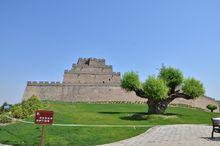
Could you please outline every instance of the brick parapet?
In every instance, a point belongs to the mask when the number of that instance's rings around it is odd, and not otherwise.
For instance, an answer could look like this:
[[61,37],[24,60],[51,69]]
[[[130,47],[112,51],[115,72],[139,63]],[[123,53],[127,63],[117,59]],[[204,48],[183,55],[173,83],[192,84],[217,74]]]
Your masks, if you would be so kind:
[[46,85],[44,86],[48,85],[48,86],[52,85],[56,86],[54,85],[60,85],[63,83],[59,82],[54,82],[42,81],[36,82],[38,81],[28,81],[27,84],[27,86],[31,86],[36,85],[36,86],[40,85],[38,86],[42,85]]
[[101,66],[99,67],[104,66],[105,66],[105,59],[90,58],[79,58],[77,64],[77,66]]
[[108,83],[94,83],[96,84],[87,83],[79,84],[81,83],[76,84],[76,83],[67,82],[63,83],[59,82],[52,82],[42,81],[38,82],[34,81],[28,81],[27,84],[27,86],[80,86],[78,87],[83,86],[90,86],[92,87],[97,86],[101,87],[99,86],[113,86],[118,87],[120,86],[120,82]]
[[115,87],[120,87],[120,83],[119,82],[117,83],[98,83],[94,84],[88,83],[79,84],[81,83],[78,84],[74,83],[74,84],[70,82],[67,82],[62,84],[64,86],[80,86],[78,87],[89,86],[94,87],[95,86],[99,87],[106,86],[104,87],[108,86]]
[[77,71],[65,70],[64,73],[67,74],[89,74],[102,75],[113,75],[120,76],[120,72],[110,72],[112,73],[98,72],[95,73],[91,72],[83,72]]

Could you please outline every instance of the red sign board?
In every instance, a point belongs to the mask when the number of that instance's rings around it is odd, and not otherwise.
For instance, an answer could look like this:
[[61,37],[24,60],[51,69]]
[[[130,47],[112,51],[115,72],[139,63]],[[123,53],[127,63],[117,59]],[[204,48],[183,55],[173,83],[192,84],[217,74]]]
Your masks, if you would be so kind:
[[39,110],[38,109],[35,113],[35,124],[53,124],[53,111]]

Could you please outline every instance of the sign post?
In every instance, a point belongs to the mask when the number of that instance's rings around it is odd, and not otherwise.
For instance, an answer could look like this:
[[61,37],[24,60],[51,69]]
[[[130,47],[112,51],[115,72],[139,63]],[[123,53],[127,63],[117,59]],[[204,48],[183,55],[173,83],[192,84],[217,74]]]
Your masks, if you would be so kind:
[[39,110],[38,109],[35,113],[35,124],[40,124],[42,125],[40,139],[41,137],[40,142],[40,146],[44,146],[44,127],[47,125],[52,125],[53,123],[53,111]]
[[40,146],[44,146],[44,129],[45,125],[42,125],[40,139]]

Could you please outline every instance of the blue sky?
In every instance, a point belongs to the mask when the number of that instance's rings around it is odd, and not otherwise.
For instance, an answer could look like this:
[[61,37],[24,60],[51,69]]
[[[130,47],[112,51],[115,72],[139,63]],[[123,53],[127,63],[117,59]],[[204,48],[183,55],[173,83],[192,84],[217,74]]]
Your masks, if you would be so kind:
[[22,95],[26,85],[26,80],[39,81],[62,81],[64,69],[70,69],[73,62],[74,64],[79,57],[90,57],[105,58],[107,63],[113,65],[115,71],[119,71],[123,73],[127,71],[134,70],[138,72],[143,82],[149,74],[157,74],[158,70],[162,63],[181,69],[186,77],[193,76],[202,81],[206,89],[206,94],[216,99],[220,99],[220,92],[219,88],[220,82],[220,69],[218,64],[220,57],[220,1],[216,0],[109,0],[59,0],[61,1],[51,0],[34,1],[28,0],[1,0],[0,5],[0,102],[7,101],[11,103],[15,103],[21,101]]

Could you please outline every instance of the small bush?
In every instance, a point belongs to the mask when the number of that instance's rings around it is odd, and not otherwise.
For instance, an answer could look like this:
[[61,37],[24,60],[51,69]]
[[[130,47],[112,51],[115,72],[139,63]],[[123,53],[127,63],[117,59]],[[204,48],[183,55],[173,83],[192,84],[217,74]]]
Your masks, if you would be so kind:
[[26,118],[30,116],[38,109],[42,107],[42,103],[41,102],[37,96],[32,96],[31,98],[25,101],[24,101],[20,104],[14,105],[11,110],[12,114],[13,117],[16,118],[22,118],[20,119]]
[[207,109],[208,109],[212,112],[217,109],[217,106],[215,105],[209,104],[208,106],[207,104]]
[[12,114],[13,117],[16,118],[21,118],[22,119],[27,117],[28,115],[22,107],[22,105],[18,104],[16,105],[14,105],[11,110]]
[[42,103],[41,102],[37,96],[32,96],[31,98],[25,101],[23,101],[21,105],[22,105],[22,107],[23,111],[29,115],[35,114],[34,113],[35,111],[41,107],[42,107]]
[[8,118],[4,115],[0,115],[0,123],[4,123],[2,124],[6,123],[10,123],[12,120]]

